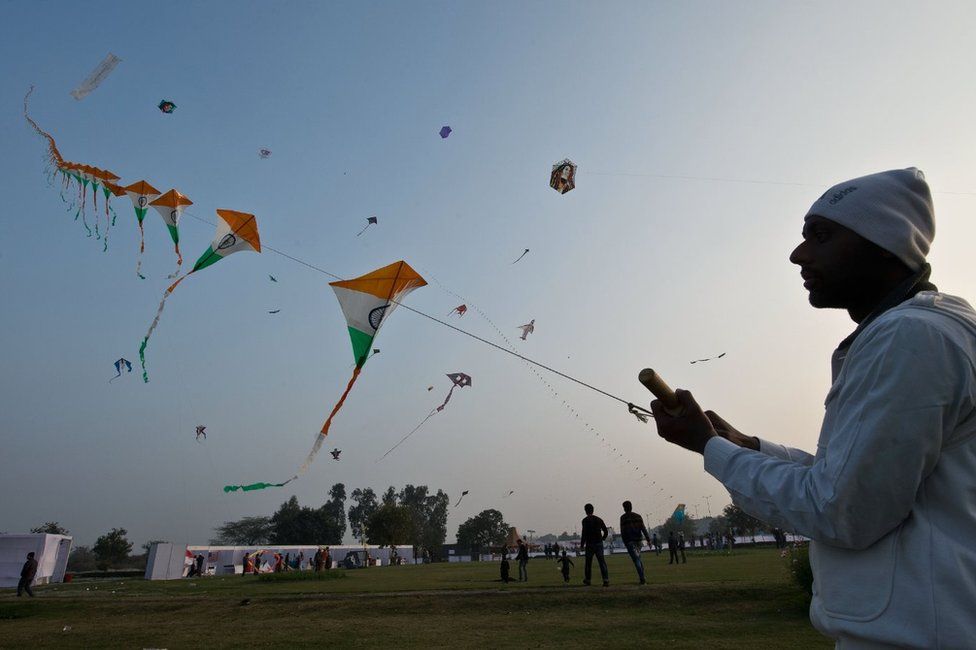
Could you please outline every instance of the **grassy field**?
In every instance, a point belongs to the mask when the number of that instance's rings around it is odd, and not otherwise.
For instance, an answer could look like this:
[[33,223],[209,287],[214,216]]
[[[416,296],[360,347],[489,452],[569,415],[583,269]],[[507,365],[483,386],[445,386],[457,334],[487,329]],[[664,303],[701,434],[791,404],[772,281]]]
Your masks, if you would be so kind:
[[638,587],[634,568],[625,554],[608,557],[612,587],[582,587],[582,558],[577,559],[570,586],[564,586],[554,563],[539,559],[529,561],[529,583],[499,583],[496,563],[444,564],[380,568],[339,572],[334,579],[265,581],[252,577],[218,577],[153,583],[138,579],[94,580],[35,588],[37,599],[16,598],[10,590],[0,590],[0,647],[242,648],[247,647],[535,647],[615,645],[680,648],[825,647],[832,645],[811,628],[802,596],[787,580],[782,561],[774,549],[738,550],[733,556],[690,553],[688,565],[668,566],[666,556],[643,555],[650,584]]

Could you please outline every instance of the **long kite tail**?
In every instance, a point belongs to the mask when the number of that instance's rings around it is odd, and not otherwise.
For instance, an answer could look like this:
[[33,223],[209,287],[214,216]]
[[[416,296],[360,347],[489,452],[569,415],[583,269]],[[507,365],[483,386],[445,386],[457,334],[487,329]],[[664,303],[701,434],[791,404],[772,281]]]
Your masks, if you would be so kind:
[[166,277],[169,279],[177,277],[180,273],[183,260],[179,247],[178,243],[174,244],[175,251],[177,255],[177,266],[175,271],[171,274]]
[[137,276],[141,279],[145,280],[147,278],[141,274],[142,258],[144,250],[144,229],[143,224],[141,220],[139,220],[138,223],[140,234],[140,244],[139,253],[137,257],[137,265],[136,270]]
[[333,419],[342,407],[353,386],[361,373],[362,366],[358,364],[355,368],[346,388],[335,405],[316,438],[312,448],[297,472],[299,476],[303,474],[314,460],[321,448],[323,443],[329,432],[331,425]]
[[145,359],[145,352],[149,339],[158,325],[167,300],[179,283],[190,275],[188,274],[180,278],[169,287],[165,291],[154,318],[139,348],[139,354],[144,383],[148,383],[148,376]]

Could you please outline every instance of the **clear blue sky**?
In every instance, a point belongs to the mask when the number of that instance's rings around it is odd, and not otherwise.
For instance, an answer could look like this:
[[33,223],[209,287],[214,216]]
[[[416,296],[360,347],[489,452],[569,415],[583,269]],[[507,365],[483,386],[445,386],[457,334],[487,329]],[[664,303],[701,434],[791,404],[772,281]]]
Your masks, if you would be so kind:
[[[832,182],[882,169],[915,165],[925,170],[936,193],[938,232],[931,259],[941,289],[972,298],[976,275],[972,260],[974,193],[974,85],[962,71],[974,57],[969,3],[856,2],[816,3],[355,2],[67,3],[5,1],[0,37],[0,169],[5,201],[0,232],[0,529],[13,532],[58,519],[84,544],[115,525],[129,528],[132,540],[205,541],[222,520],[270,512],[294,492],[304,504],[321,504],[334,481],[352,488],[420,483],[468,497],[449,519],[450,540],[465,517],[495,506],[519,529],[573,530],[587,500],[612,521],[626,497],[658,524],[678,501],[718,510],[729,498],[692,455],[670,447],[613,401],[547,376],[558,398],[522,363],[403,310],[390,319],[328,442],[344,450],[341,463],[325,456],[288,489],[224,496],[221,485],[291,477],[348,378],[353,360],[342,317],[325,277],[272,253],[237,255],[187,280],[174,295],[149,349],[151,384],[131,374],[108,385],[117,357],[133,360],[173,266],[173,253],[158,215],[147,216],[146,282],[134,276],[138,234],[128,201],[115,201],[120,218],[104,254],[43,177],[43,144],[20,115],[23,95],[33,83],[32,114],[56,138],[64,157],[188,194],[194,214],[212,221],[216,207],[255,213],[265,243],[347,278],[402,258],[482,310],[513,340],[520,324],[536,318],[536,331],[519,350],[628,399],[647,401],[635,374],[649,364],[748,432],[813,449],[829,378],[829,351],[853,327],[843,312],[814,312],[788,259],[807,206]],[[468,372],[475,382],[386,461],[373,462],[445,396],[454,371]],[[68,94],[109,51],[123,60],[101,86],[80,103]],[[407,299],[417,309],[442,317],[460,302],[433,282]],[[547,186],[550,165],[568,155],[579,164],[577,189],[561,197]],[[212,227],[184,217],[181,246],[191,262],[209,245]],[[470,310],[459,325],[497,341],[492,326]],[[755,183],[659,178],[653,174],[766,181]],[[611,441],[609,451],[569,408]],[[171,116],[155,109],[162,98],[179,105]],[[207,444],[194,442],[195,425],[207,424]],[[687,362],[722,352],[728,356],[707,365]],[[355,237],[371,214],[380,224]],[[455,130],[446,141],[436,134],[445,123]]]

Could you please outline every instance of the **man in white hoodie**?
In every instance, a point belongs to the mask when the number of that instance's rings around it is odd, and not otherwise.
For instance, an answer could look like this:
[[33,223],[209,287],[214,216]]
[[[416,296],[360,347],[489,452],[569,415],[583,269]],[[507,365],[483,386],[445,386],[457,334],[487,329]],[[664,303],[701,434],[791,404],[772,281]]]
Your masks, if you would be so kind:
[[660,436],[704,456],[705,469],[725,485],[738,507],[770,524],[809,536],[814,582],[810,616],[815,627],[843,648],[913,647],[922,648],[976,648],[976,313],[964,299],[940,293],[928,280],[930,269],[925,260],[935,230],[931,194],[921,171],[912,168],[869,175],[836,185],[813,204],[805,219],[801,241],[789,258],[800,267],[812,307],[846,309],[858,326],[839,346],[832,357],[833,383],[825,399],[825,414],[815,455],[742,434],[713,412],[703,412],[688,391],[676,391],[683,410],[677,417],[666,412],[659,400],[652,403]]

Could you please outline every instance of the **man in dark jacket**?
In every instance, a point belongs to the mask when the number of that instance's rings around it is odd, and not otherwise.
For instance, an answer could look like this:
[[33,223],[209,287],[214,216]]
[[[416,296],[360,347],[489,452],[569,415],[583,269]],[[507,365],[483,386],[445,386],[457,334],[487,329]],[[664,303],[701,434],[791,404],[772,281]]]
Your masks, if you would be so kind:
[[603,542],[608,535],[608,530],[603,520],[593,514],[594,510],[593,505],[588,503],[584,508],[586,516],[581,523],[581,543],[585,552],[584,579],[583,584],[588,586],[591,584],[592,566],[593,557],[596,556],[600,569],[603,581],[603,586],[609,586],[609,576],[606,562],[603,555]]
[[516,558],[518,565],[519,577],[519,581],[527,582],[527,563],[529,559],[527,546],[520,538],[517,541],[518,548]]
[[677,552],[678,548],[678,544],[677,540],[673,531],[670,531],[668,539],[669,557],[669,564],[674,564],[678,563],[678,557]]
[[25,563],[22,568],[21,575],[17,588],[17,595],[19,598],[24,590],[30,597],[34,597],[31,585],[35,577],[37,571],[38,565],[34,552],[29,552]]
[[640,553],[643,541],[646,538],[650,546],[651,539],[641,516],[633,511],[631,501],[623,501],[624,514],[620,518],[620,532],[626,548],[636,568],[639,578],[639,584],[646,584],[644,568],[640,557]]

